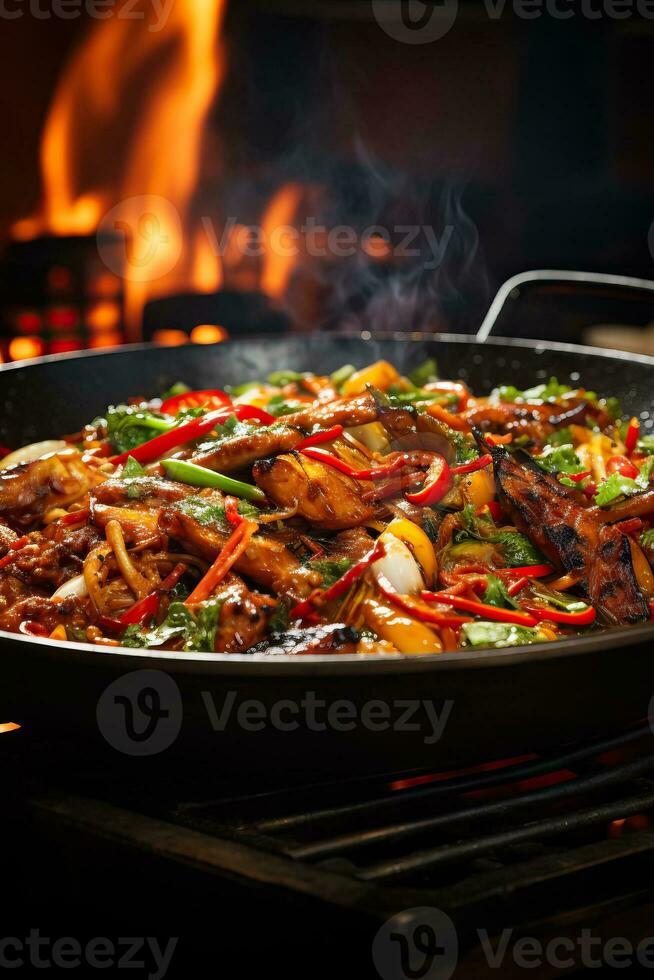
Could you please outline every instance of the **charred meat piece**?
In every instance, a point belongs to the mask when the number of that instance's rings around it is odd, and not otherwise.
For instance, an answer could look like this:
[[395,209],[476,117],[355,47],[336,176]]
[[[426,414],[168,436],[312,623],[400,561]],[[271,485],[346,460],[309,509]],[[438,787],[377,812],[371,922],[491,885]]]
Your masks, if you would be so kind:
[[268,616],[276,607],[276,600],[256,592],[251,592],[238,576],[230,574],[213,594],[223,600],[218,628],[215,637],[214,649],[218,652],[243,652],[263,640],[266,632]]
[[574,423],[583,425],[587,416],[593,416],[601,429],[607,426],[610,421],[606,413],[581,399],[569,399],[563,405],[518,403],[487,404],[470,408],[464,415],[471,428],[477,427],[485,431],[494,432],[511,432],[528,436],[538,442],[544,441],[549,434],[557,429]]
[[[321,581],[320,575],[303,566],[287,546],[284,536],[261,529],[251,540],[247,549],[235,564],[234,569],[265,588],[295,600],[306,597]],[[159,529],[177,541],[187,550],[212,562],[222,549],[231,533],[232,528],[201,524],[196,518],[172,507],[162,510],[159,519]]]
[[53,507],[65,507],[82,496],[93,486],[105,479],[104,475],[84,464],[79,453],[71,449],[27,463],[20,464],[0,472],[0,517],[25,529]]
[[354,628],[338,624],[331,624],[301,629],[289,629],[283,634],[272,635],[269,639],[251,648],[248,652],[252,654],[264,653],[270,655],[290,654],[294,655],[337,654],[356,653],[359,634]]
[[202,450],[191,457],[192,462],[217,471],[226,472],[238,470],[251,465],[259,458],[291,450],[306,437],[306,433],[285,421],[284,424],[260,428],[251,425],[251,433],[236,436],[233,438],[220,440],[215,449]]
[[568,572],[581,571],[582,576],[579,586],[607,621],[616,624],[634,623],[649,618],[649,608],[636,579],[629,538],[614,527],[602,525],[595,509],[584,506],[581,494],[541,470],[525,452],[512,455],[501,447],[490,446],[477,434],[485,451],[492,453],[500,502],[517,526],[527,534],[549,558]]
[[274,426],[260,428],[252,425],[252,432],[219,441],[214,449],[204,449],[191,457],[193,462],[211,469],[228,472],[244,468],[253,464],[260,459],[291,451],[315,428],[325,429],[339,424],[345,427],[353,427],[380,420],[393,438],[400,438],[410,432],[415,432],[415,412],[408,409],[391,409],[378,404],[370,393],[342,399],[324,405],[315,405],[287,416]]
[[49,634],[60,624],[84,628],[88,622],[87,600],[83,598],[71,597],[57,603],[53,602],[49,599],[38,595],[28,595],[3,609],[0,601],[0,629],[17,632],[21,623],[28,620],[38,622]]
[[119,522],[126,540],[131,543],[150,539],[158,533],[158,524],[159,514],[163,508],[196,493],[194,488],[158,477],[148,476],[137,480],[109,479],[94,489],[90,495],[90,504],[92,519],[99,527],[104,528],[111,519]]
[[323,529],[338,530],[359,525],[373,516],[373,508],[362,501],[361,493],[372,484],[352,479],[330,466],[297,453],[293,453],[258,461],[253,468],[253,476],[256,482],[276,505],[285,508],[298,505],[297,513],[315,526]]

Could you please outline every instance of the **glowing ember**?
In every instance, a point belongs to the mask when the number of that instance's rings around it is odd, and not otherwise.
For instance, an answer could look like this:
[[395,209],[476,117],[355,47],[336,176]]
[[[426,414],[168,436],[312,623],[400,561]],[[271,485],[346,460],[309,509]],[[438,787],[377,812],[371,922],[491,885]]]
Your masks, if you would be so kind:
[[190,338],[193,343],[198,344],[212,344],[222,342],[228,338],[228,332],[222,327],[208,324],[206,325],[198,325],[191,331]]

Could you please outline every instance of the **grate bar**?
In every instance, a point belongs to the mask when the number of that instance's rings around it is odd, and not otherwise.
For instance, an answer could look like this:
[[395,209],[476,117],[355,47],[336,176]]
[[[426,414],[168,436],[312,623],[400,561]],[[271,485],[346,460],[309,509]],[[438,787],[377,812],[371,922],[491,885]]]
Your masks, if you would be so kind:
[[536,804],[549,804],[571,798],[579,794],[618,785],[654,769],[654,755],[616,768],[611,769],[580,779],[575,779],[505,800],[463,808],[423,819],[401,822],[375,829],[336,836],[332,838],[290,848],[284,852],[295,859],[321,858],[362,847],[402,840],[419,833],[445,826],[457,826],[467,822],[515,814]]
[[590,827],[599,823],[633,815],[654,805],[654,788],[650,788],[636,796],[554,818],[529,824],[523,827],[452,845],[447,845],[411,853],[403,858],[378,863],[360,871],[357,876],[366,882],[400,877],[458,861],[474,859],[500,848],[541,838],[555,836],[568,832]]
[[287,816],[257,821],[253,828],[264,834],[273,834],[305,825],[371,812],[376,815],[382,810],[400,806],[406,801],[413,803],[420,800],[428,800],[442,796],[491,788],[514,781],[526,779],[559,769],[568,768],[574,764],[624,746],[644,736],[652,737],[651,729],[647,725],[605,740],[577,747],[554,758],[544,757],[478,775],[451,780],[427,787],[409,790],[405,795],[394,794],[377,797],[358,803],[341,805],[291,814]]

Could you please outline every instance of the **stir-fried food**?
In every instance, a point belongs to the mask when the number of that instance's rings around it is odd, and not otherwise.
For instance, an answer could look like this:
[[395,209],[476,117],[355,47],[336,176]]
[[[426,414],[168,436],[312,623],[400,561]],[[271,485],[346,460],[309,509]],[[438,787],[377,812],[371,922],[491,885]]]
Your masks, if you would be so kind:
[[162,397],[113,406],[72,436],[15,450],[0,463],[0,628],[40,637],[115,646],[258,655],[357,654],[416,655],[536,644],[654,618],[654,436],[641,431],[638,420],[625,421],[615,400],[551,380],[527,390],[504,386],[480,398],[462,382],[441,380],[431,360],[406,377],[385,361],[357,370],[348,365],[328,377],[288,370],[231,389],[191,391],[181,384]]

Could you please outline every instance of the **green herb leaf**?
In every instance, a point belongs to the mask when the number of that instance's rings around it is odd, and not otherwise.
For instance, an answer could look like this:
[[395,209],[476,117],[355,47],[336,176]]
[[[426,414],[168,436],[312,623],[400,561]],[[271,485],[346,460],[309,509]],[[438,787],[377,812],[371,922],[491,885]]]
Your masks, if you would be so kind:
[[533,457],[535,462],[545,471],[554,474],[562,473],[565,474],[575,474],[583,472],[584,468],[572,444],[565,444],[556,447],[551,445],[546,446],[541,455],[537,457]]
[[128,627],[120,641],[126,647],[147,648],[158,647],[173,640],[183,639],[183,648],[185,652],[214,652],[214,647],[216,630],[218,626],[223,599],[208,599],[192,611],[183,602],[172,602],[165,619],[160,625],[150,630],[145,630],[137,625]]
[[637,447],[637,451],[647,455],[654,454],[654,434],[646,434],[639,437]]
[[642,533],[640,537],[640,544],[642,548],[649,549],[654,549],[654,527]]
[[618,473],[614,473],[600,485],[594,499],[596,504],[601,507],[607,506],[624,497],[631,497],[643,492],[649,488],[651,474],[654,467],[654,457],[645,462],[640,470],[639,476],[634,479],[625,477]]
[[518,567],[529,566],[543,563],[545,559],[540,552],[525,535],[519,532],[501,531],[487,539],[502,546],[504,561],[510,567]]
[[569,385],[559,384],[557,377],[552,377],[547,384],[541,384],[520,392],[515,386],[502,386],[495,392],[502,402],[527,402],[538,403],[559,400],[573,389]]
[[343,559],[333,560],[324,559],[312,560],[309,562],[309,566],[323,575],[323,587],[328,588],[341,578],[349,569],[353,563],[347,559]]
[[268,621],[268,629],[270,633],[285,633],[289,626],[289,616],[290,604],[284,600],[280,600]]
[[[222,531],[227,523],[224,505],[215,503],[210,497],[194,496],[187,497],[174,505],[174,509],[184,514],[203,526],[212,526]],[[239,500],[237,507],[238,513],[243,517],[256,519],[259,513],[259,508],[245,500]]]
[[488,584],[483,597],[483,602],[487,604],[506,609],[520,609],[519,604],[510,596],[504,583],[497,577],[493,575],[488,575]]
[[303,403],[294,399],[286,399],[283,395],[279,394],[273,396],[267,404],[266,409],[270,414],[276,417],[280,417],[295,413],[304,407]]

